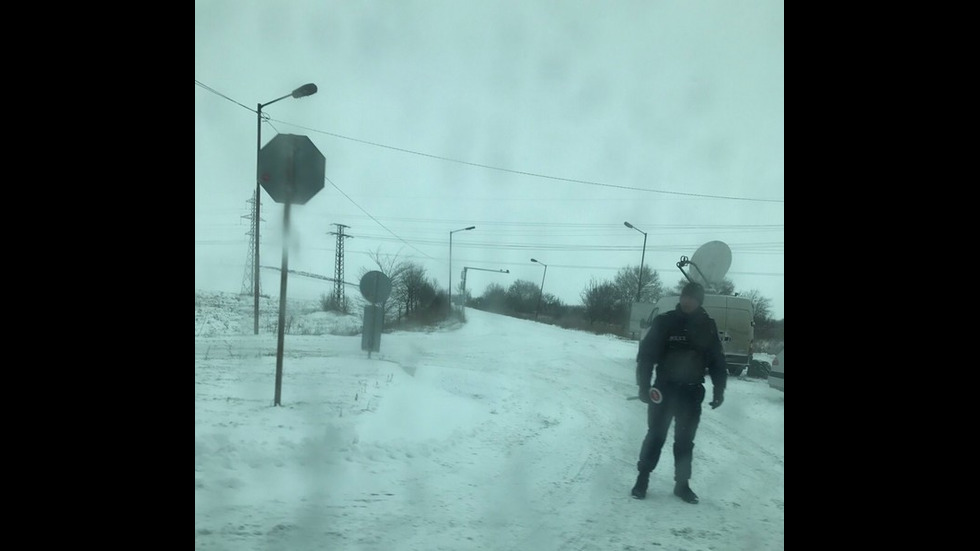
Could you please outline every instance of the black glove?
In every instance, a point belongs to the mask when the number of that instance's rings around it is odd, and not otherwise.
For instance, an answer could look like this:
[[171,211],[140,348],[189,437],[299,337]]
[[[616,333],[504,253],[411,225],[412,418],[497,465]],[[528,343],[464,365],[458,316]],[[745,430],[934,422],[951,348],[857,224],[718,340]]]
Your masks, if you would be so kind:
[[650,386],[638,386],[638,396],[639,400],[647,404],[651,404],[650,391]]
[[724,402],[724,390],[716,387],[717,388],[713,388],[713,400],[709,404],[713,410],[718,407]]

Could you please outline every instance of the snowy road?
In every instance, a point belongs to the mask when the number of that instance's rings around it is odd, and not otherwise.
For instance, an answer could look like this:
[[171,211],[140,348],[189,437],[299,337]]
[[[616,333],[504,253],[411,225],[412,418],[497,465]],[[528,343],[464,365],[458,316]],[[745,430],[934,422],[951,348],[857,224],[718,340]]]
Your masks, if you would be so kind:
[[458,330],[383,334],[380,351],[369,357],[360,348],[360,336],[286,336],[281,407],[273,407],[276,342],[274,334],[195,338],[196,549],[517,550],[608,550],[613,549],[770,550],[783,549],[783,395],[759,379],[730,379],[726,401],[717,411],[705,406],[695,448],[693,487],[701,497],[700,505],[686,504],[671,494],[673,461],[668,442],[645,501],[627,496],[635,475],[636,456],[645,431],[645,405],[625,398],[634,394],[635,343],[467,309],[468,322]]

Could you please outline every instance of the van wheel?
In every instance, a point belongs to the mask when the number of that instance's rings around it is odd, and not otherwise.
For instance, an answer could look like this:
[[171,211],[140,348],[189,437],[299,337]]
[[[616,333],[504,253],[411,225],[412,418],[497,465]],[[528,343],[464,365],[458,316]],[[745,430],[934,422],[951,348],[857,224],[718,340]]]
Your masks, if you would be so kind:
[[729,374],[733,376],[740,376],[744,369],[744,365],[729,365],[728,368]]
[[749,377],[767,379],[772,366],[767,362],[756,360],[752,360],[749,365],[747,375]]

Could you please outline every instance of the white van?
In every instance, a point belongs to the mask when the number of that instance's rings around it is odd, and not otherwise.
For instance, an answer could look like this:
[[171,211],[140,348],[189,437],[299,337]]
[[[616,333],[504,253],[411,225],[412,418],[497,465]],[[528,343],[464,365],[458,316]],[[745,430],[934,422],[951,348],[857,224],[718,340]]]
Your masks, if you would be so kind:
[[[703,307],[716,323],[723,348],[729,373],[735,376],[740,376],[750,363],[752,358],[752,347],[754,339],[754,312],[751,300],[744,297],[725,295],[706,294]],[[675,309],[679,301],[679,295],[662,297],[656,304],[648,316],[640,321],[641,332],[640,341],[644,338],[653,320],[657,315]]]
[[784,347],[780,347],[780,349],[774,357],[772,361],[771,368],[768,378],[768,383],[770,387],[784,392],[784,358],[783,351]]

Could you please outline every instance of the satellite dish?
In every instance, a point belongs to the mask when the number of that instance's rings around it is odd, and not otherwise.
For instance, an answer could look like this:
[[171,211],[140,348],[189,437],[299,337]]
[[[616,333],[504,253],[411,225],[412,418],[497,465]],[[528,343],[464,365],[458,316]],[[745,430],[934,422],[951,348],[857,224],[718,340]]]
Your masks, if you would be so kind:
[[721,284],[731,265],[732,259],[731,248],[725,243],[717,240],[708,242],[699,247],[690,260],[693,267],[689,275],[690,279],[704,286],[706,290],[711,289]]

